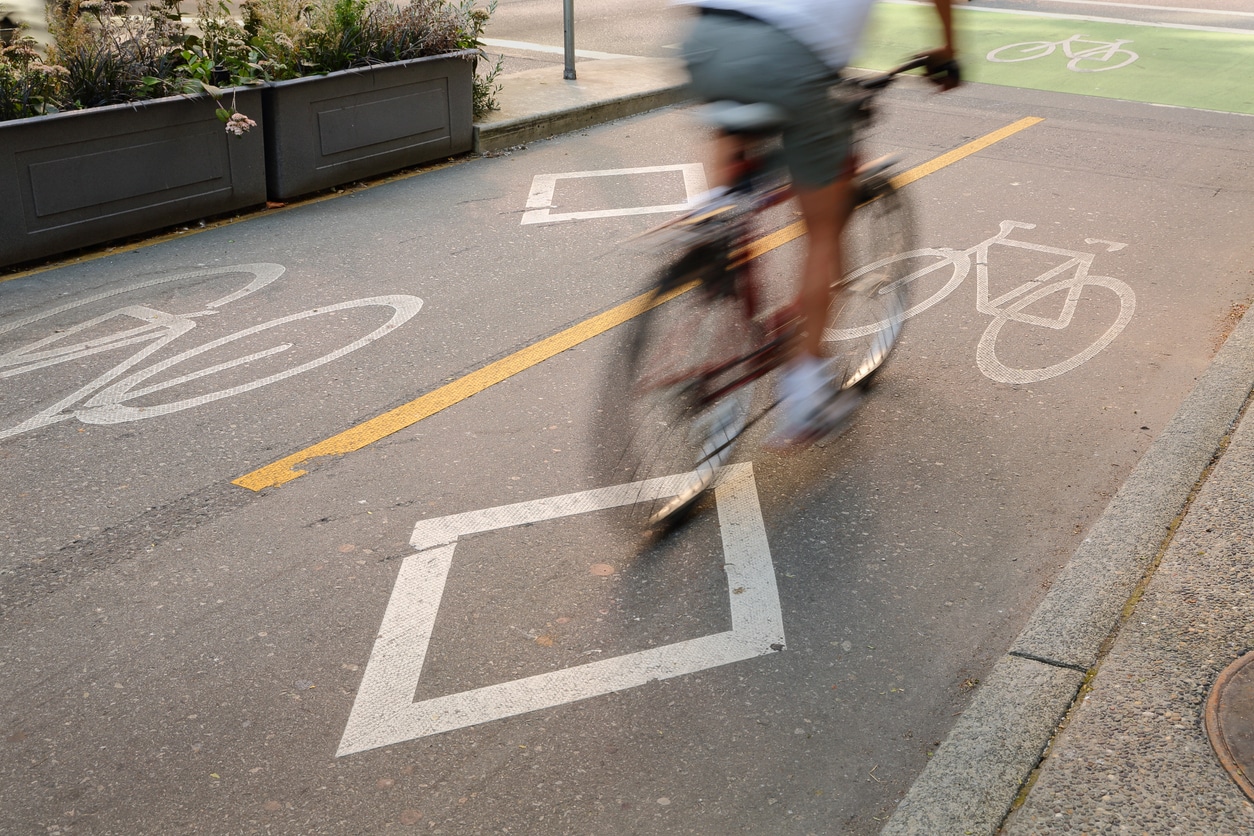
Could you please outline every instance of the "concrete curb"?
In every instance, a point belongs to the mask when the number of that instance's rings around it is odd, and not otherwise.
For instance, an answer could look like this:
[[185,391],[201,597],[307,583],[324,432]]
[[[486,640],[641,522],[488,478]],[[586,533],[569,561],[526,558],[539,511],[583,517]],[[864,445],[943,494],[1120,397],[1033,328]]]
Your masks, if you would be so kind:
[[950,834],[995,833],[1005,817],[1021,784],[1040,759],[1041,753],[1078,692],[1085,676],[1081,672],[1006,655],[979,689],[974,700],[896,810],[882,834],[921,836],[946,836]]
[[1117,626],[1120,614],[1154,560],[1191,493],[1211,463],[1254,388],[1254,317],[1243,318],[1160,436],[1150,446],[1075,553],[1014,643],[898,806],[882,834],[995,834],[1078,692],[1086,672],[1096,664],[1103,643]]
[[685,90],[678,86],[673,88],[626,96],[588,106],[576,106],[567,110],[540,114],[508,121],[488,123],[474,126],[473,151],[480,154],[503,149],[573,131],[682,102],[688,97]]
[[474,152],[485,153],[553,136],[678,103],[686,98],[686,80],[680,62],[673,60],[625,57],[582,62],[576,65],[577,80],[564,80],[559,65],[514,74],[501,78],[500,108],[474,126]]

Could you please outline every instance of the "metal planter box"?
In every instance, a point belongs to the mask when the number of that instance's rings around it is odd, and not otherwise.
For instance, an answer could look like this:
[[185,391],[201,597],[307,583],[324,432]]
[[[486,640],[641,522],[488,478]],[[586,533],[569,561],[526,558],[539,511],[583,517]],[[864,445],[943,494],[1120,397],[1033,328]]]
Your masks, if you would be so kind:
[[240,137],[228,135],[209,97],[176,97],[0,122],[0,266],[6,266],[264,203],[265,187],[262,98],[260,89],[243,88],[233,91],[236,109],[258,121],[258,127]]
[[472,150],[472,84],[476,51],[469,50],[273,83],[264,88],[267,187],[270,200],[285,200],[308,193]]

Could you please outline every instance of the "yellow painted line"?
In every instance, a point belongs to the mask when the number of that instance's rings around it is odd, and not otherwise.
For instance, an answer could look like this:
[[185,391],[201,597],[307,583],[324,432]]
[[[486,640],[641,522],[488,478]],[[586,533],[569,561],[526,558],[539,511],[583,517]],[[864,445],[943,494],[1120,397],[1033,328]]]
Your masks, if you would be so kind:
[[[579,344],[607,331],[688,290],[690,285],[661,298],[646,293],[509,355],[429,393],[298,452],[233,480],[233,484],[255,491],[284,484],[308,472],[298,467],[316,458],[350,453],[414,424]],[[894,178],[894,186],[904,186],[1044,120],[1032,117],[1023,119],[951,151]],[[804,223],[797,222],[764,237],[750,245],[749,258],[755,258],[804,235]]]
[[[916,167],[893,178],[891,182],[894,187],[900,188],[961,160],[1042,121],[1040,117],[1026,117]],[[798,221],[758,240],[749,245],[747,257],[751,259],[777,248],[803,235],[805,231],[804,222]]]
[[286,483],[307,472],[296,467],[318,457],[340,455],[355,451],[458,403],[514,375],[565,351],[689,290],[694,285],[690,284],[658,298],[650,292],[637,297],[466,375],[415,400],[393,409],[299,452],[233,480],[233,484],[256,491]]
[[767,235],[755,241],[748,245],[746,259],[756,258],[804,235],[805,231],[805,225],[803,221],[798,221]]
[[980,151],[1044,120],[1039,117],[1026,117],[953,150],[897,176],[891,181],[894,186],[900,188]]

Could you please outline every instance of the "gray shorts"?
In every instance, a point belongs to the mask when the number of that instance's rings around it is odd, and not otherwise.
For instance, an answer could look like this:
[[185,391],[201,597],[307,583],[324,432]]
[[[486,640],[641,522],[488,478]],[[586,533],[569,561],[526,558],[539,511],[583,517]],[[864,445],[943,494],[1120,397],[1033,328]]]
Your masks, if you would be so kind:
[[718,14],[701,14],[683,45],[683,54],[691,79],[691,89],[697,98],[708,101],[727,99],[748,103],[763,102],[778,106],[790,115],[783,132],[784,159],[795,183],[815,189],[835,182],[843,173],[852,144],[852,115],[848,104],[830,94],[837,72],[799,42],[778,28],[751,18]]

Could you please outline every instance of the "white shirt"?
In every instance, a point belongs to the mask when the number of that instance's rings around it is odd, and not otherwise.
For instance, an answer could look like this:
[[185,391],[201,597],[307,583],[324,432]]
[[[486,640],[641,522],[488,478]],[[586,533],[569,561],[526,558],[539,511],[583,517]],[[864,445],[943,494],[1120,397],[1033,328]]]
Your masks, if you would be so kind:
[[873,0],[674,0],[678,4],[738,11],[775,26],[810,48],[824,62],[836,69],[845,67],[852,58],[864,30]]

